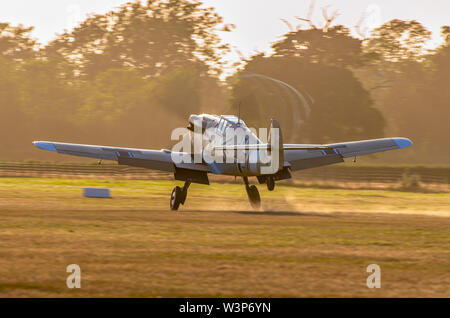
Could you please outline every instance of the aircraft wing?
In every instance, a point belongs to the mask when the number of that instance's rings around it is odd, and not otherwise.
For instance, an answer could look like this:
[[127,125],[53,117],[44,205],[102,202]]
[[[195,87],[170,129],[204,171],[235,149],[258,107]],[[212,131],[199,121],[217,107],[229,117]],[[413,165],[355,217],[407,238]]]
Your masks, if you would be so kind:
[[[270,144],[266,144],[260,143],[262,144],[250,144],[228,145],[224,145],[214,146],[214,150],[225,150],[223,151],[230,150],[270,150],[271,146]],[[322,150],[333,149],[328,146],[322,145],[310,145],[290,144],[283,144],[284,150]]]
[[126,165],[156,170],[171,172],[176,172],[182,170],[190,170],[202,172],[210,172],[208,165],[188,163],[175,164],[172,159],[170,150],[152,150],[128,148],[123,148],[103,146],[76,144],[41,141],[36,141],[32,144],[41,149],[56,152],[61,154],[116,161],[122,165]]
[[[180,175],[194,171],[198,173],[197,177],[204,180],[204,174],[211,172],[211,168],[207,164],[184,163],[174,163],[172,159],[172,153],[168,150],[152,150],[89,145],[62,143],[41,141],[37,141],[33,144],[41,149],[52,151],[63,154],[116,161],[120,164],[170,172],[174,172]],[[342,162],[343,158],[360,156],[379,152],[409,147],[412,143],[408,138],[385,138],[383,139],[378,139],[321,145],[309,145],[287,144],[283,144],[285,166],[290,167],[292,171],[305,169]],[[269,145],[265,144],[259,144],[257,145],[236,145],[215,147],[216,149],[231,150],[254,150],[268,149]]]
[[[398,149],[402,149],[411,146],[412,144],[411,140],[404,138],[384,138],[382,139],[378,139],[358,141],[338,143],[323,145],[294,145],[284,144],[284,154],[285,166],[287,166],[294,171],[343,162],[343,158],[353,157],[391,150]],[[311,149],[305,151],[309,146]],[[296,146],[300,147],[295,149]]]

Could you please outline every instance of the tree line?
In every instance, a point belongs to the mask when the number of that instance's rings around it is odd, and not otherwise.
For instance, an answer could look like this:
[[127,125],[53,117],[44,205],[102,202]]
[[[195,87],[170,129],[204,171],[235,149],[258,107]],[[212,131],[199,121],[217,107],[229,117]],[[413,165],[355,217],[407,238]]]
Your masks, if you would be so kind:
[[427,49],[426,44],[432,33],[417,21],[392,20],[376,29],[366,38],[355,38],[345,26],[328,24],[322,28],[311,26],[293,28],[272,46],[273,54],[256,54],[240,62],[241,66],[233,75],[221,80],[230,47],[220,39],[220,32],[232,32],[234,26],[228,24],[211,8],[203,8],[200,2],[184,0],[154,1],[128,3],[111,12],[90,16],[71,31],[65,32],[46,45],[41,45],[31,37],[32,28],[0,22],[0,159],[27,159],[48,156],[34,151],[30,142],[37,139],[137,147],[170,147],[170,133],[172,129],[186,124],[187,116],[192,113],[239,113],[247,123],[256,127],[267,127],[271,117],[279,119],[288,142],[306,142],[317,143],[397,136],[410,137],[416,143],[406,158],[393,154],[387,160],[417,163],[447,163],[450,151],[444,148],[449,131],[448,127],[450,94],[450,26],[442,26],[443,45],[433,50]]

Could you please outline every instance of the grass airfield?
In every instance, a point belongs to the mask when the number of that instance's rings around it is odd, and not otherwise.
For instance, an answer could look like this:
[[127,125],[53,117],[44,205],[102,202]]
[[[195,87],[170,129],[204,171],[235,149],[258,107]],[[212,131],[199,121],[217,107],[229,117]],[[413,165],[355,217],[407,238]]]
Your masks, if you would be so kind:
[[[326,189],[280,185],[272,192],[261,186],[262,207],[258,212],[250,208],[243,184],[191,185],[186,204],[177,213],[168,209],[171,190],[177,182],[169,181],[102,180],[26,178],[0,178],[0,297],[450,297],[450,193],[417,193],[386,190],[362,190]],[[67,289],[66,284],[66,266],[77,263],[81,268],[81,289]],[[81,197],[83,187],[109,187],[114,199],[89,199]],[[368,289],[366,266],[376,263],[381,267],[381,289]]]

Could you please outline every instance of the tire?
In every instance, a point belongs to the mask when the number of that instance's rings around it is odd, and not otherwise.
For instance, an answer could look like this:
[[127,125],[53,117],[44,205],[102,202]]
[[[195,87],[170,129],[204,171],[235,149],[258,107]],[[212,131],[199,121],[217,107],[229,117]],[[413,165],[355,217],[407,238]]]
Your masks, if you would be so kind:
[[171,210],[175,211],[178,210],[179,207],[182,199],[183,199],[183,193],[182,189],[178,186],[176,186],[173,190],[171,196],[170,202],[170,206]]
[[256,186],[255,185],[251,185],[253,186],[248,187],[247,192],[249,200],[253,208],[259,208],[261,204],[261,201],[259,192]]
[[268,190],[271,191],[273,191],[275,188],[275,181],[273,177],[268,177],[266,182]]

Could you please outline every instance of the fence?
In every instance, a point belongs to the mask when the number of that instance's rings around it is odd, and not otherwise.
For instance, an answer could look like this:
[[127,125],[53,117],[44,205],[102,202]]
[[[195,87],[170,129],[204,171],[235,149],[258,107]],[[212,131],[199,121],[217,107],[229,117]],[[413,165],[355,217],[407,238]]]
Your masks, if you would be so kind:
[[415,166],[357,166],[338,165],[300,171],[293,173],[297,178],[305,180],[309,179],[316,180],[332,180],[344,182],[365,182],[388,183],[395,183],[401,181],[406,176],[417,176],[422,183],[437,184],[449,184],[450,176],[450,167],[437,167]]
[[122,179],[134,179],[138,180],[159,179],[168,179],[173,176],[168,173],[156,171],[150,171],[145,169],[111,164],[104,164],[100,165],[90,164],[52,163],[41,163],[37,162],[29,163],[20,163],[0,162],[0,177],[35,177],[58,178],[58,177],[71,178]]
[[[434,184],[448,187],[450,178],[450,167],[410,166],[363,166],[344,164],[299,171],[293,173],[294,179],[301,181],[328,181],[362,183],[379,183],[390,184],[400,182],[405,175],[410,176],[417,176],[422,184]],[[112,179],[132,179],[141,180],[162,179],[173,180],[172,174],[164,172],[152,171],[146,169],[110,164],[97,165],[91,164],[53,163],[45,163],[41,162],[25,163],[0,162],[0,177],[46,177],[53,178],[58,177],[79,178]],[[212,176],[212,180],[217,181],[225,181],[230,179]]]

